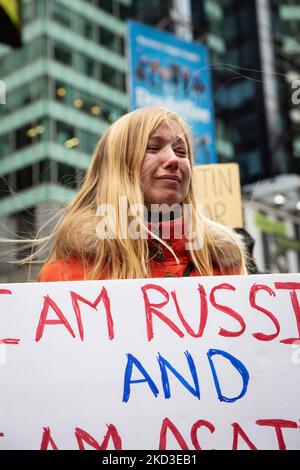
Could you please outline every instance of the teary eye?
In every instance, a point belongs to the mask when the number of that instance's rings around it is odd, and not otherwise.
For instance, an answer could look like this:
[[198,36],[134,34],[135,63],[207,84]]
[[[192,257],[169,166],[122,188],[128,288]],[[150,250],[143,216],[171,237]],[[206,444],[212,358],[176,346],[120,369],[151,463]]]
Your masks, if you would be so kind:
[[187,152],[185,148],[181,147],[176,147],[174,150],[176,154],[179,154],[181,156],[186,156],[187,154]]

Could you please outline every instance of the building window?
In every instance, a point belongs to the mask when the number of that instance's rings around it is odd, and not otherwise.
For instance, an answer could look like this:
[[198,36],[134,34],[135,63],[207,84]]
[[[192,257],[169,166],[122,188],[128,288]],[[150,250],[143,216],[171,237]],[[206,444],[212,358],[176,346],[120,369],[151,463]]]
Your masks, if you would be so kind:
[[98,100],[90,95],[80,91],[79,93],[78,91],[78,98],[75,102],[75,106],[85,113],[95,116],[100,116],[102,110],[100,105],[99,107],[99,103]]
[[49,159],[47,159],[39,162],[39,178],[41,183],[50,183],[53,179],[52,180],[53,166],[57,164],[56,163]]
[[14,58],[15,59],[14,55],[10,52],[2,56],[1,57],[1,74],[3,74],[3,76],[9,73],[14,67],[15,62]]
[[50,4],[49,0],[32,0],[28,1],[22,1],[22,6],[21,4],[22,10],[22,24],[26,24],[31,22],[37,18],[41,18],[41,17],[45,18],[49,16],[48,15],[47,9],[49,2]]
[[96,78],[96,65],[95,61],[82,54],[78,53],[78,60],[79,68],[80,72],[81,72],[89,77],[94,78]]
[[119,89],[124,90],[125,86],[125,78],[122,77],[123,74],[106,64],[102,64],[102,81],[107,84],[114,88],[118,88]]
[[22,127],[16,130],[15,135],[15,146],[16,150],[19,150],[31,144],[32,143],[32,139],[30,137],[28,133],[28,130],[31,129],[31,126],[27,124],[26,126],[22,126]]
[[80,17],[77,17],[77,29],[80,35],[87,39],[91,39],[92,40],[94,36],[94,24],[84,18]]
[[31,2],[23,2],[22,7],[22,20],[23,24],[26,24],[32,22],[35,17],[35,4],[32,0]]
[[79,133],[80,150],[87,154],[92,155],[94,151],[99,138],[100,137],[96,135],[86,131],[81,130]]
[[67,142],[71,140],[76,137],[75,132],[75,128],[59,121],[56,124],[57,141],[63,145],[67,145]]
[[114,0],[96,0],[95,4],[99,7],[106,11],[107,12],[111,14],[113,13],[113,8]]
[[117,52],[120,52],[120,42],[118,36],[111,31],[103,27],[99,27],[98,30],[98,39],[99,43],[105,47]]
[[61,163],[58,163],[58,179],[59,183],[72,189],[76,189],[77,187],[77,179],[76,168],[72,166]]
[[39,121],[35,127],[36,133],[35,139],[38,141],[49,141],[50,139],[50,121],[48,118],[44,118],[40,120]]
[[[47,38],[44,36],[40,36],[42,37],[38,37],[35,41],[33,41],[29,48],[30,60],[33,61],[37,59],[43,58],[47,56]],[[28,64],[23,64],[26,65]]]
[[27,66],[31,61],[31,56],[32,44],[28,44],[27,47],[18,49],[15,52],[13,56],[14,61],[13,61],[12,65],[13,69],[10,70],[10,71],[14,69],[17,63],[18,69],[21,67]]
[[52,18],[57,22],[63,25],[64,26],[70,27],[71,25],[71,18],[72,10],[71,10],[60,3],[59,3],[55,1],[53,2],[52,3]]
[[120,52],[122,56],[125,56],[125,41],[123,37],[120,37]]
[[[36,0],[36,15],[39,19],[40,17],[45,18],[48,16],[47,6],[48,8],[48,0]],[[22,3],[24,3],[23,1]]]
[[16,187],[17,191],[21,191],[28,188],[32,187],[33,183],[33,172],[32,165],[29,166],[21,169],[16,172]]
[[32,101],[43,98],[48,98],[49,91],[48,87],[49,83],[47,77],[41,77],[41,78],[32,83],[31,87],[32,89]]
[[11,134],[9,133],[0,136],[0,157],[4,157],[9,156],[12,150],[11,139]]
[[73,88],[70,86],[62,82],[55,82],[55,99],[68,105],[69,106],[73,106],[74,99],[73,95]]
[[130,7],[128,6],[118,2],[118,15],[121,20],[125,21],[130,15]]
[[14,107],[15,109],[19,109],[23,106],[31,102],[31,84],[27,84],[29,85],[24,85],[24,86],[15,90],[14,95]]
[[61,44],[57,44],[57,42],[54,46],[54,59],[64,64],[71,65],[72,65],[72,54],[71,50],[67,47]]
[[7,176],[1,176],[0,174],[0,199],[4,198],[10,195],[11,193],[9,187],[10,186],[8,181]]
[[48,119],[42,119],[34,123],[23,126],[15,131],[15,150],[19,150],[27,146],[37,142],[42,141],[49,140],[49,123]]
[[104,105],[103,103],[102,113],[103,119],[109,123],[111,123],[118,119],[121,115],[126,113],[125,109],[124,111],[123,111],[115,106],[105,103]]

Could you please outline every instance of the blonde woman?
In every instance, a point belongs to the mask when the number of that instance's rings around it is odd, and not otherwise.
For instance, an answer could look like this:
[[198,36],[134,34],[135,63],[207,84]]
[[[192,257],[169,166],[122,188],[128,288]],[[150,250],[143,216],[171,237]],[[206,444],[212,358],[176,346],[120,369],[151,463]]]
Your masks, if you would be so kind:
[[191,140],[186,123],[175,113],[163,108],[142,108],[122,116],[108,129],[98,143],[81,189],[52,234],[53,246],[49,256],[42,269],[39,277],[40,281],[59,281],[91,279],[124,279],[175,276],[207,276],[225,274],[246,274],[244,249],[239,237],[230,229],[208,220],[201,214],[193,193],[192,170],[193,156]]

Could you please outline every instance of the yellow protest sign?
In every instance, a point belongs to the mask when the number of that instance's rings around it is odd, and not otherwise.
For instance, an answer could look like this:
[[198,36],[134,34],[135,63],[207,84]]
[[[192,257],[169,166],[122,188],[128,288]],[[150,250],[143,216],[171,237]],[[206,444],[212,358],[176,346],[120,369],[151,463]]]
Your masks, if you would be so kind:
[[237,163],[230,163],[228,164],[215,164],[194,166],[194,186],[197,202],[204,204],[204,213],[208,218],[231,227],[243,227],[242,207],[239,168]]
[[20,0],[0,0],[0,22],[1,26],[0,31],[0,43],[4,43],[13,47],[21,47],[22,43],[21,38],[21,7]]
[[0,0],[0,5],[4,10],[12,22],[18,27],[20,27],[21,20],[20,19],[20,4],[19,0]]

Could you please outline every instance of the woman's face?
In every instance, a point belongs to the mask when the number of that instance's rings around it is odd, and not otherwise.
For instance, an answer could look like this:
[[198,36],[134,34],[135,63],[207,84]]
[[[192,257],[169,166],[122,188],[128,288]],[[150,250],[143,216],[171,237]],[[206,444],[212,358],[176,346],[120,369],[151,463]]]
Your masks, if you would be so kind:
[[191,167],[188,152],[188,147],[181,129],[179,125],[175,124],[170,127],[164,124],[157,128],[149,138],[147,147],[142,164],[141,173],[141,182],[146,206],[153,204],[166,204],[170,206],[174,204],[180,204],[188,194],[191,177]]

